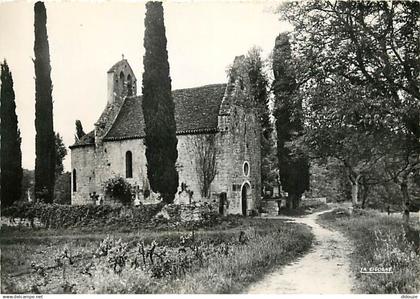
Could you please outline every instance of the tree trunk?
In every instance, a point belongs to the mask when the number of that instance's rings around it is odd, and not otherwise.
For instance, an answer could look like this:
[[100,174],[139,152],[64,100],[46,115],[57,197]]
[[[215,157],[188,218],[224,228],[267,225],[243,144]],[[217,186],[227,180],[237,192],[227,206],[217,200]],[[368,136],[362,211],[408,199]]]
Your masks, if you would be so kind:
[[369,187],[364,182],[362,185],[362,201],[361,208],[364,209],[366,207],[368,200]]
[[299,208],[301,199],[301,196],[300,196],[296,194],[294,197],[293,203],[294,207],[294,209],[295,209]]
[[352,187],[351,193],[352,197],[352,205],[353,207],[357,206],[358,202],[359,184],[360,178],[362,177],[360,174],[355,177],[357,178],[350,178],[351,183]]
[[400,187],[402,194],[402,200],[403,218],[405,223],[408,223],[409,219],[409,203],[410,199],[408,191],[407,179],[408,178],[404,177],[401,182]]
[[289,194],[287,198],[286,204],[288,209],[296,209],[298,208],[300,204],[300,200],[301,198],[298,194],[290,193]]
[[288,209],[292,209],[293,207],[293,195],[289,193],[286,199],[286,208]]
[[352,183],[351,196],[352,194],[352,204],[354,207],[357,203],[358,199],[358,184],[356,183]]

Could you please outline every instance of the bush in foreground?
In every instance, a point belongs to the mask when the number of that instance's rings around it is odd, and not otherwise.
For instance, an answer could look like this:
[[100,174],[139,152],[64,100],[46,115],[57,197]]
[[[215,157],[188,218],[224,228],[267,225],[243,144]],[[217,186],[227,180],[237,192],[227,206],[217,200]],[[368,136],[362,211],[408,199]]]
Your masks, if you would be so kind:
[[[36,239],[22,231],[15,231],[2,236],[2,293],[34,293],[36,289],[41,293],[222,293],[238,293],[246,291],[250,284],[256,281],[274,268],[288,263],[310,248],[313,237],[308,227],[276,220],[243,218],[241,222],[230,228],[220,229],[211,228],[194,231],[169,229],[165,230],[139,230],[128,233],[115,232],[109,237],[103,234],[99,236],[91,232],[74,236],[74,232],[65,230],[51,230],[45,235],[39,235]],[[56,256],[69,256],[71,260],[57,264]]]
[[[243,242],[238,240],[223,242],[217,245],[200,243],[191,246],[184,251],[179,249],[186,247],[167,248],[165,259],[170,260],[170,266],[161,261],[162,272],[154,268],[146,272],[140,268],[127,267],[122,271],[118,273],[106,267],[99,267],[97,271],[92,278],[92,283],[95,293],[196,293],[241,293],[253,282],[257,281],[264,274],[274,267],[286,264],[310,248],[313,238],[309,228],[299,225],[292,224],[277,228],[277,230],[262,234],[250,228],[245,232],[247,239]],[[175,271],[176,275],[156,275],[154,274],[169,271],[175,267],[179,267],[181,262],[183,271]],[[184,257],[186,262],[182,263]]]

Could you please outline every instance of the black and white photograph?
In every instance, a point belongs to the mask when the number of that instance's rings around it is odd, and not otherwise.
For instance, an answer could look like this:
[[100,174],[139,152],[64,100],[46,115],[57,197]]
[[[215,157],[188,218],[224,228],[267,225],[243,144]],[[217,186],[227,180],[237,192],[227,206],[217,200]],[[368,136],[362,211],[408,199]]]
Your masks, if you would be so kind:
[[396,298],[418,298],[420,287],[420,1],[254,0],[172,0],[46,1],[0,0],[0,296],[4,298],[52,298],[65,294],[88,299],[91,295],[188,294],[219,294],[286,297],[308,298],[321,295],[361,297],[386,294]]

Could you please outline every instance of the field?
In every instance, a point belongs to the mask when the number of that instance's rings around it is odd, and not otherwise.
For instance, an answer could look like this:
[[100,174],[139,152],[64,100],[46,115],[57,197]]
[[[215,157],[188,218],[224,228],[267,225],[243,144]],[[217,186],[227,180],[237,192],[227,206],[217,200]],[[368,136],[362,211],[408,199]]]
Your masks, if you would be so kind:
[[[354,249],[351,255],[352,270],[356,280],[356,288],[359,293],[378,294],[396,294],[419,293],[420,287],[419,228],[418,218],[412,218],[409,228],[403,226],[401,217],[391,217],[373,210],[365,210],[355,211],[351,216],[346,209],[336,209],[320,216],[320,223],[328,227],[342,231],[352,241]],[[362,272],[377,272],[375,273],[360,273]],[[378,272],[393,272],[391,273],[376,273]]]
[[240,293],[246,291],[249,284],[257,280],[276,266],[286,264],[310,248],[313,237],[307,226],[270,219],[229,217],[215,226],[194,230],[167,228],[143,229],[131,230],[102,227],[96,230],[83,230],[79,228],[57,230],[8,227],[1,227],[1,271],[2,293]]

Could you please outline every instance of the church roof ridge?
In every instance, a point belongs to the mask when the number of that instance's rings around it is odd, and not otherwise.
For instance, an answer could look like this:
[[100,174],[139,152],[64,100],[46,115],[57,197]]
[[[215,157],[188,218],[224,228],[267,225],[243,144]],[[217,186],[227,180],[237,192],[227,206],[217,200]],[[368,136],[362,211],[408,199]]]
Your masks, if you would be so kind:
[[[224,96],[227,84],[224,83],[220,84],[210,84],[196,87],[177,89],[172,91],[175,108],[174,112],[177,129],[177,135],[193,134],[212,133],[217,132],[218,118],[221,103]],[[142,94],[136,96],[126,97],[122,106],[117,116],[103,141],[111,141],[129,139],[145,138],[144,126],[145,128],[142,106]],[[71,146],[71,148],[82,146],[95,145],[94,137],[83,139]]]

